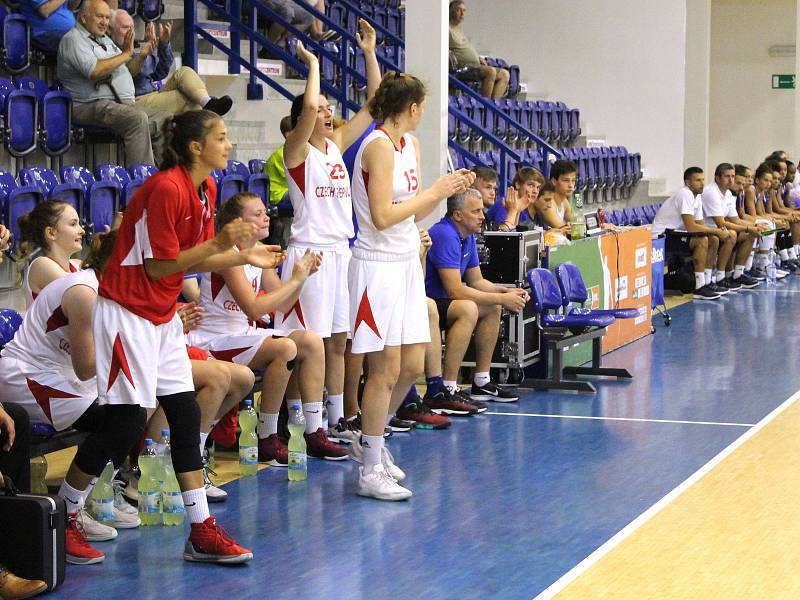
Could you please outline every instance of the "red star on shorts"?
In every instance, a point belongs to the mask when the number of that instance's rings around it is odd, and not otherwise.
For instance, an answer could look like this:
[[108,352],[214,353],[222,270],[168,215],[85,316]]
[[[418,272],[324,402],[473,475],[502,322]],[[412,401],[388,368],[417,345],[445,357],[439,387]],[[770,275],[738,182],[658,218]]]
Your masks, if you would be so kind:
[[41,384],[27,377],[26,382],[37,403],[41,408],[45,414],[48,420],[52,423],[50,400],[54,398],[79,398],[80,396],[76,395]]
[[358,308],[353,333],[354,337],[362,321],[376,334],[378,338],[382,339],[375,321],[367,293],[367,289],[365,288]]
[[283,315],[282,323],[286,321],[292,313],[295,313],[299,321],[303,328],[306,328],[304,317],[300,303],[300,300],[298,299],[289,311]]
[[235,348],[223,350],[211,350],[210,353],[215,359],[222,360],[228,362],[234,362],[234,357],[249,349],[249,347],[245,347],[241,348]]
[[135,385],[133,381],[128,362],[122,342],[118,332],[113,345],[112,356],[107,391],[112,387],[120,371],[122,371],[124,375],[135,390]]

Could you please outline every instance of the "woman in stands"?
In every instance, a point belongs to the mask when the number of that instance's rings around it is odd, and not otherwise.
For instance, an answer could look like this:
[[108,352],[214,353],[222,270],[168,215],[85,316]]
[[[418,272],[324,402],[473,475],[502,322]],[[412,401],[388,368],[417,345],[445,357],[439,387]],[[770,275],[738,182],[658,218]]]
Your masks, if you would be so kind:
[[[233,246],[250,241],[257,227],[239,220],[227,224],[214,236],[216,184],[210,174],[213,169],[226,167],[231,147],[223,119],[210,111],[188,111],[164,122],[164,158],[159,172],[149,178],[127,206],[113,253],[104,272],[93,317],[99,403],[106,407],[108,433],[123,437],[139,431],[136,420],[142,408],[154,408],[157,401],[163,409],[170,429],[173,461],[192,531],[184,549],[185,560],[229,564],[249,561],[253,553],[237,544],[210,516],[203,482],[199,449],[200,417],[180,320],[175,311],[185,271],[214,271],[245,264],[272,268],[284,257],[275,247],[253,247],[235,253]],[[81,484],[69,491],[75,503],[82,500],[92,476],[102,471],[110,449],[99,443],[82,463]]]
[[385,500],[402,500],[411,497],[411,491],[397,483],[405,477],[384,446],[383,432],[390,406],[396,411],[410,386],[423,370],[425,347],[430,341],[424,280],[418,254],[420,239],[415,221],[426,217],[447,197],[465,190],[474,180],[474,173],[462,170],[441,177],[429,189],[421,190],[419,143],[410,133],[416,129],[422,117],[426,91],[420,80],[408,74],[388,72],[368,105],[371,116],[382,124],[364,139],[356,156],[353,177],[353,204],[360,226],[349,269],[350,313],[353,354],[367,354],[368,375],[362,399],[362,437],[350,444],[354,459],[363,463],[359,471],[358,494]]
[[[322,425],[322,412],[324,348],[320,336],[311,331],[297,330],[285,338],[275,336],[273,330],[254,326],[255,322],[277,309],[288,313],[296,304],[307,279],[318,270],[322,256],[307,250],[293,264],[290,277],[280,280],[274,269],[262,269],[251,265],[233,267],[204,275],[201,282],[199,306],[204,310],[204,318],[200,326],[188,336],[190,344],[208,350],[212,356],[264,371],[258,431],[259,439],[259,460],[277,466],[286,466],[288,462],[288,447],[277,434],[278,415],[287,385],[295,364],[306,418],[306,438],[309,455],[330,460],[343,460],[347,458],[347,450],[328,439]],[[238,246],[243,252],[256,246],[269,232],[269,219],[266,208],[258,196],[248,193],[233,195],[221,208],[217,219],[219,227],[239,220],[256,226],[252,237]],[[306,316],[310,319],[313,313],[310,305]]]
[[70,204],[49,200],[38,204],[28,213],[19,217],[20,245],[17,262],[21,270],[25,268],[23,283],[26,306],[30,306],[31,302],[46,285],[65,274],[79,270],[81,262],[70,258],[81,251],[84,233],[78,214]]
[[[288,192],[295,212],[287,252],[287,260],[282,273],[285,282],[292,278],[292,265],[304,255],[306,249],[324,253],[324,258],[317,273],[306,282],[295,305],[286,312],[278,311],[275,323],[276,331],[284,335],[297,330],[313,331],[323,338],[325,346],[325,384],[328,394],[329,435],[348,443],[357,436],[345,419],[343,396],[345,353],[349,323],[349,294],[347,286],[347,275],[350,258],[349,240],[354,237],[350,180],[341,154],[362,136],[373,120],[365,106],[350,120],[337,127],[332,109],[326,97],[320,94],[319,61],[298,42],[296,55],[310,67],[305,92],[294,99],[291,109],[291,129],[286,138],[283,158],[286,169]],[[380,70],[375,53],[376,36],[374,29],[362,18],[359,22],[361,33],[355,36],[365,56],[368,101],[372,99],[380,81]],[[296,393],[292,382],[290,396]]]

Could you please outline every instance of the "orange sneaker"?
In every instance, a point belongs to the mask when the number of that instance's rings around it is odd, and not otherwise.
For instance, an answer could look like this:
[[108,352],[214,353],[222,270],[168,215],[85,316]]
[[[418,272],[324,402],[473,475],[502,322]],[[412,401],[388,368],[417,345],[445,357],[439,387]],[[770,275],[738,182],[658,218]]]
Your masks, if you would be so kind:
[[78,520],[78,513],[68,514],[68,520],[65,532],[66,561],[71,564],[93,564],[101,562],[105,559],[105,554],[92,546],[88,542],[82,525]]

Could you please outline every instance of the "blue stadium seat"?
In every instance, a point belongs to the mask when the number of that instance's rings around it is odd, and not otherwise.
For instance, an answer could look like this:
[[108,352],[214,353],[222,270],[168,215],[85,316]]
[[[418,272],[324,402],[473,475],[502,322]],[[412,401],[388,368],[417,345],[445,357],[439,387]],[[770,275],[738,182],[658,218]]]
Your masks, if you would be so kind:
[[13,157],[22,157],[36,150],[38,138],[38,103],[36,94],[32,91],[17,89],[8,79],[0,79],[0,111],[4,116],[5,147]]
[[[568,315],[593,316],[610,316],[616,319],[634,318],[639,316],[639,311],[635,308],[599,309],[584,308],[583,304],[588,300],[588,292],[579,269],[575,264],[568,262],[556,266],[556,275],[562,298],[562,305]],[[579,303],[578,307],[571,306],[573,302]]]
[[19,89],[32,91],[36,96],[38,107],[39,147],[49,156],[59,156],[67,152],[72,144],[72,104],[71,95],[65,89],[50,89],[46,82],[34,77],[18,77],[15,84]]
[[30,30],[27,20],[22,14],[12,13],[6,15],[2,23],[2,69],[11,74],[20,74],[26,71],[30,66],[31,49]]
[[225,175],[231,175],[236,174],[241,176],[246,181],[249,176],[250,176],[251,172],[248,166],[243,163],[239,161],[233,160],[228,160],[227,167],[223,171]]
[[221,207],[230,197],[237,193],[245,191],[247,183],[245,179],[240,174],[233,174],[229,175],[224,175],[218,182],[218,188],[217,207]]
[[119,186],[121,188],[130,181],[131,177],[125,168],[111,163],[106,163],[95,166],[94,175],[96,181],[109,181],[116,182]]
[[96,181],[89,186],[87,200],[85,206],[85,219],[91,230],[90,234],[102,232],[106,226],[111,227],[115,216],[121,206],[121,187],[116,181]]
[[259,195],[266,206],[268,205],[270,200],[269,196],[270,186],[270,182],[269,178],[265,173],[261,172],[262,173],[253,173],[248,176],[247,183],[247,191],[254,194]]
[[91,172],[86,168],[82,166],[65,166],[60,169],[60,175],[62,183],[78,183],[86,194],[90,187],[95,181],[95,179]]
[[33,186],[40,190],[44,197],[50,200],[54,200],[67,203],[73,206],[78,214],[82,215],[83,193],[82,188],[78,184],[70,183],[60,183],[52,170],[44,167],[28,167],[20,170],[19,177],[21,185],[26,186]]
[[251,174],[263,173],[266,161],[262,159],[251,159],[248,163],[249,170]]
[[581,133],[580,120],[580,114],[579,109],[572,108],[574,109],[569,109],[569,141],[573,142],[579,137]]
[[146,179],[140,178],[131,178],[122,188],[122,206],[127,207],[130,201],[133,197],[135,193],[144,183]]
[[127,11],[132,17],[136,15],[137,11],[137,6],[138,2],[135,0],[121,0],[117,3],[119,8]]
[[158,171],[156,166],[145,163],[138,163],[129,167],[128,172],[131,179],[140,179],[145,180]]
[[601,316],[565,315],[558,312],[562,307],[562,296],[555,275],[545,268],[535,268],[528,271],[527,276],[531,289],[531,299],[534,310],[539,316],[539,322],[545,327],[562,327],[573,328],[596,327],[606,327],[615,321],[614,317],[609,315]]
[[44,195],[36,186],[18,186],[13,174],[5,171],[0,171],[0,193],[3,197],[3,221],[10,228],[13,238],[13,249],[15,249],[20,237],[20,233],[17,221],[20,216],[29,212],[40,202],[44,199]]
[[1,348],[10,342],[21,325],[23,321],[23,317],[13,309],[5,308],[0,310],[0,348]]
[[162,0],[141,0],[138,13],[140,18],[146,22],[154,21],[160,18],[164,11]]

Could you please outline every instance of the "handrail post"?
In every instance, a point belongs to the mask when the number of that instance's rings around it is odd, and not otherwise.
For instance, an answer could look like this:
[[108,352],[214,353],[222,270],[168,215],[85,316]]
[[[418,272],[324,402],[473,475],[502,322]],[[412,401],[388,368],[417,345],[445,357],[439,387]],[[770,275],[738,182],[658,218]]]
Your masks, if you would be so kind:
[[[239,74],[241,70],[240,64],[233,59],[233,54],[240,55],[240,42],[241,36],[239,28],[235,23],[229,22],[230,40],[230,45],[232,52],[228,59],[228,74]],[[236,16],[237,18],[241,18],[241,0],[229,0],[229,13]]]
[[[247,100],[263,100],[263,86],[257,82],[255,73],[258,69],[258,52],[255,39],[251,36],[248,36],[249,40],[249,59],[252,66],[248,69],[249,73],[249,80],[247,88]],[[253,30],[257,30],[257,9],[252,2],[249,5],[250,26]]]
[[185,17],[184,36],[184,41],[183,64],[197,71],[197,38],[196,34],[197,20],[197,8],[195,0],[190,0],[185,3],[184,13]]
[[349,99],[349,85],[350,78],[347,67],[347,62],[350,46],[350,41],[341,37],[341,43],[339,44],[340,80],[340,88],[342,95],[342,101],[341,118],[347,120],[349,111],[347,99]]

